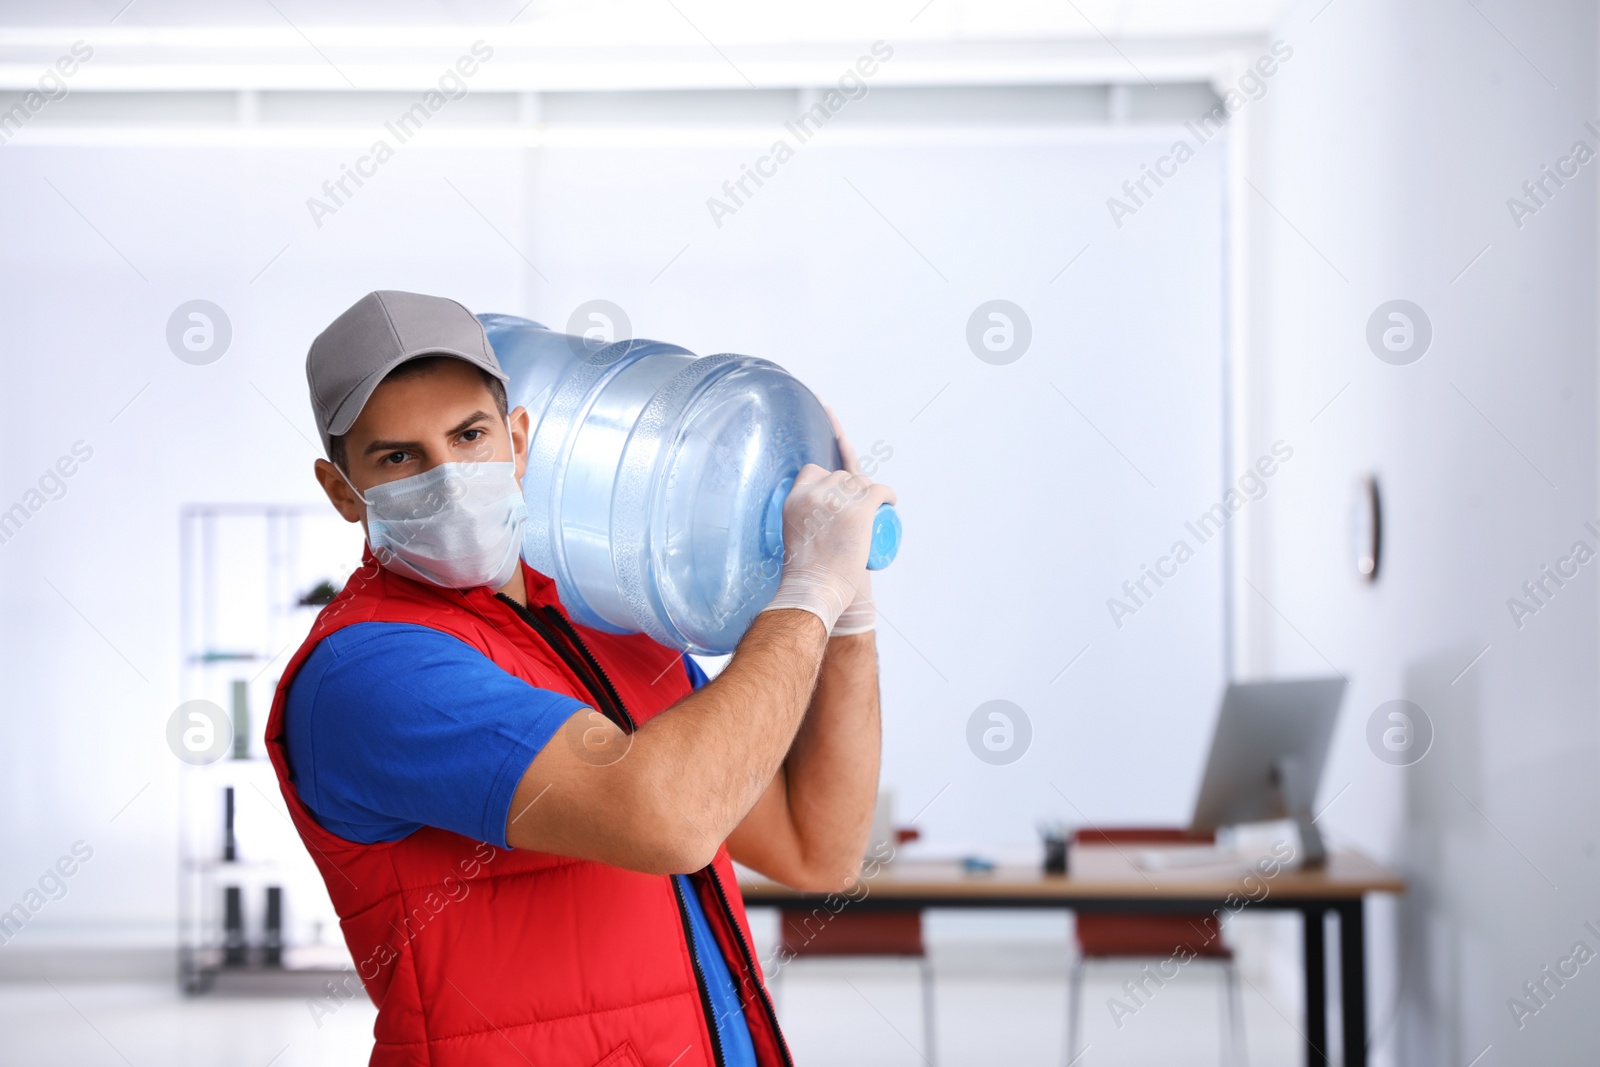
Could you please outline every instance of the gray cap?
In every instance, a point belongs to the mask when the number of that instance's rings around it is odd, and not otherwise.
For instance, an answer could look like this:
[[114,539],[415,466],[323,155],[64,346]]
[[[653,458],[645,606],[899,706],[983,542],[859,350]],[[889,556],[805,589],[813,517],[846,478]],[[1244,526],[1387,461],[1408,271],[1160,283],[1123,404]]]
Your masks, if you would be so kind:
[[384,377],[402,362],[428,355],[452,356],[469,362],[505,382],[508,377],[501,368],[480,322],[460,303],[445,298],[399,291],[377,291],[367,294],[339,316],[313,342],[308,353],[306,367],[312,405],[324,448],[331,453],[331,437],[347,433]]

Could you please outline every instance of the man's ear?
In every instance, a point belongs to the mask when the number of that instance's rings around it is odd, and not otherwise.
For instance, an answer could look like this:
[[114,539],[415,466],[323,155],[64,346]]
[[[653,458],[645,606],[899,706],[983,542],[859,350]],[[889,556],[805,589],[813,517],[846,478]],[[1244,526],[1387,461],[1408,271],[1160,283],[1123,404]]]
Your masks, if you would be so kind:
[[530,440],[530,417],[524,406],[519,406],[510,413],[512,447],[515,464],[515,477],[519,485],[524,476]]
[[355,523],[361,521],[364,515],[364,506],[339,470],[329,460],[319,459],[315,461],[314,473],[328,498],[335,508],[347,522]]

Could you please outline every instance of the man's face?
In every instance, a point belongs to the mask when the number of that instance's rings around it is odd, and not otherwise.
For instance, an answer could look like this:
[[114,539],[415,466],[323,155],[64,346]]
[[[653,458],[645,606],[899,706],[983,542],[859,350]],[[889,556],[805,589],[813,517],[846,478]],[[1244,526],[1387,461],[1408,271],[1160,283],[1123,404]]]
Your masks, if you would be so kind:
[[[464,360],[445,360],[423,372],[381,382],[344,439],[348,481],[363,495],[373,486],[423,473],[444,463],[497,462],[514,461],[517,482],[523,477],[528,439],[528,414],[520,406],[510,413],[511,435],[480,372]],[[366,508],[330,461],[318,459],[315,473],[332,503],[348,521],[365,523]]]

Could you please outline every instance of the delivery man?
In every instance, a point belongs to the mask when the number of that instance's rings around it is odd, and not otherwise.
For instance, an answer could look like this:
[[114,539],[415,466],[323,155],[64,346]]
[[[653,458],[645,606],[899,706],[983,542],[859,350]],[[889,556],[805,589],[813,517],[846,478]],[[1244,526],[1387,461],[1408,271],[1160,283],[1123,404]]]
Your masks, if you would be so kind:
[[507,409],[506,379],[479,322],[456,301],[385,290],[364,296],[315,338],[306,361],[311,400],[327,456],[314,470],[333,507],[367,532],[363,560],[286,666],[267,726],[267,745],[294,822],[325,880],[361,980],[378,1009],[372,1065],[682,1067],[790,1064],[756,960],[729,856],[785,884],[816,892],[848,889],[860,871],[876,795],[880,734],[874,615],[865,566],[874,511],[896,495],[863,477],[842,435],[843,472],[805,466],[784,506],[786,552],[778,589],[713,682],[689,658],[644,636],[601,633],[568,620],[551,579],[520,561],[525,509],[520,489],[530,432],[528,412]]

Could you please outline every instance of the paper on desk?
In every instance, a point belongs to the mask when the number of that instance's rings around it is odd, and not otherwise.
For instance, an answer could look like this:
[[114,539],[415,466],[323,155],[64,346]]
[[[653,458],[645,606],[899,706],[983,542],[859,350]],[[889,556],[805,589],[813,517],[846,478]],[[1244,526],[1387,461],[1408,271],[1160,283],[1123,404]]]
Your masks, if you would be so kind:
[[1266,863],[1279,867],[1297,867],[1300,850],[1297,831],[1292,820],[1277,820],[1221,829],[1217,832],[1216,845],[1187,844],[1142,848],[1135,852],[1133,858],[1136,865],[1144,869],[1165,871],[1200,870],[1210,873],[1221,871],[1245,871]]

